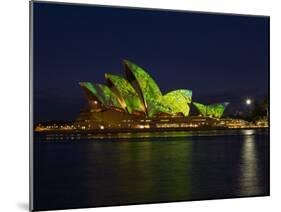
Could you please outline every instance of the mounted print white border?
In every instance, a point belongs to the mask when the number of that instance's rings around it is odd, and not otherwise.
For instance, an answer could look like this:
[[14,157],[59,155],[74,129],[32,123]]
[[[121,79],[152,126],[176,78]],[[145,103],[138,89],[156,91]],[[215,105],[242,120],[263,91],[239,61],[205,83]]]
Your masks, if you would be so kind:
[[[1,105],[2,117],[1,126],[2,132],[0,161],[1,161],[1,194],[2,203],[0,207],[1,211],[26,211],[28,207],[28,136],[29,103],[28,98],[29,91],[28,60],[29,56],[28,47],[28,28],[29,16],[28,1],[24,0],[18,0],[16,1],[8,1],[2,2],[0,15],[1,31],[1,59],[1,91],[3,103]],[[152,1],[144,0],[133,1],[127,0],[102,0],[75,1],[67,0],[69,2],[99,4],[171,9],[179,9],[199,11],[221,12],[247,14],[262,14],[271,16],[271,94],[271,188],[271,197],[266,197],[191,202],[128,206],[88,209],[70,210],[68,211],[93,211],[95,210],[108,212],[115,211],[153,211],[157,210],[168,211],[174,210],[181,211],[185,211],[189,210],[194,212],[205,211],[238,211],[250,210],[258,212],[267,210],[272,211],[280,206],[279,198],[279,194],[281,190],[281,171],[280,166],[281,156],[280,152],[281,146],[279,135],[279,122],[281,119],[279,111],[279,105],[281,105],[280,92],[281,87],[280,83],[281,75],[280,55],[281,47],[281,30],[280,26],[281,20],[280,7],[279,2],[274,0],[262,1],[261,0],[251,1],[235,0],[237,1],[221,0],[184,0],[161,1],[157,0]],[[18,127],[16,134],[12,127],[16,120],[11,119],[12,113],[17,120]]]

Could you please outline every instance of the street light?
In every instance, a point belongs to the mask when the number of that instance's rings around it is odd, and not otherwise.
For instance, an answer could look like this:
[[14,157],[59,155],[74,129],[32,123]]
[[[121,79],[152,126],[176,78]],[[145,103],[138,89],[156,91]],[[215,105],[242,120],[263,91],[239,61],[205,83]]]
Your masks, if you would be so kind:
[[246,99],[246,103],[247,105],[251,105],[252,101],[251,99]]

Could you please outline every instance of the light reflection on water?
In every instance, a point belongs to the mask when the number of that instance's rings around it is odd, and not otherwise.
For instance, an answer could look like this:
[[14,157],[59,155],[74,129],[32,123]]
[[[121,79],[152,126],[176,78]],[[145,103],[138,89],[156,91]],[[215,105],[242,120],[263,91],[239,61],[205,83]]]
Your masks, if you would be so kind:
[[260,186],[259,183],[259,175],[257,167],[258,165],[257,152],[256,147],[255,136],[253,135],[246,134],[245,138],[244,136],[244,141],[242,145],[241,162],[240,170],[241,175],[239,179],[240,183],[240,191],[241,193],[249,195],[253,193],[259,193]]
[[199,132],[194,137],[194,132],[172,132],[170,137],[165,133],[145,133],[146,137],[140,137],[133,134],[120,134],[121,138],[98,139],[88,139],[92,135],[74,134],[69,135],[69,140],[57,133],[58,140],[53,139],[48,142],[35,142],[34,146],[35,188],[35,195],[38,209],[52,209],[78,207],[159,202],[235,197],[265,195],[269,195],[269,139],[267,130],[219,131]]
[[173,193],[174,198],[182,199],[191,197],[191,188],[192,179],[191,181],[192,173],[190,172],[191,164],[191,156],[190,152],[192,148],[192,142],[183,143],[182,145],[178,145],[175,143],[170,143],[164,148],[160,147],[162,142],[153,143],[146,140],[142,142],[122,142],[122,145],[116,145],[116,150],[120,156],[115,158],[114,164],[117,169],[114,168],[114,172],[116,176],[114,180],[117,184],[119,195],[130,196],[128,199],[136,199],[149,202],[156,199],[169,200],[169,199]]
[[256,130],[250,129],[246,129],[248,130],[243,130],[243,134],[246,135],[251,135],[255,134]]

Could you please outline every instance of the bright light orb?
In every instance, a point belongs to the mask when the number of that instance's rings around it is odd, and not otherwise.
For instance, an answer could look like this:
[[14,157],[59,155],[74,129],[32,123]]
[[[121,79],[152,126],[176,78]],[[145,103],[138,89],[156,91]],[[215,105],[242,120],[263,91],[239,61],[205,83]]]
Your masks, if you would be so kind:
[[253,102],[249,99],[247,99],[246,102],[247,105],[249,105]]

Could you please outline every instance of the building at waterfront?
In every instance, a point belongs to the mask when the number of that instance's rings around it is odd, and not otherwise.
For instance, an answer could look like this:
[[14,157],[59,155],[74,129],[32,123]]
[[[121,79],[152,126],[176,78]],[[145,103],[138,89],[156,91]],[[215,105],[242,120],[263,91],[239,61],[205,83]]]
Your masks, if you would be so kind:
[[105,76],[107,84],[102,84],[87,82],[81,82],[79,83],[85,92],[90,108],[100,112],[103,112],[109,110],[113,110],[131,115],[132,117],[136,116],[155,117],[163,115],[176,116],[187,116],[189,115],[191,99],[192,99],[192,91],[187,89],[175,90],[163,95],[155,81],[152,78],[144,69],[127,60],[123,61],[126,77],[106,73]]
[[[230,129],[257,128],[268,127],[268,119],[261,119],[256,122],[251,122],[235,118],[226,118],[222,116],[230,103],[226,102],[207,105],[192,101],[192,91],[188,89],[179,89],[163,94],[157,84],[149,74],[143,68],[125,59],[123,62],[125,73],[124,77],[108,73],[105,74],[105,83],[81,82],[79,83],[85,94],[87,102],[86,107],[81,110],[77,118],[73,121],[66,122],[58,121],[51,121],[44,123],[40,123],[35,126],[35,132],[53,132],[57,133],[64,132],[102,132],[111,133],[128,132],[172,130],[186,130],[195,128],[200,129]],[[190,107],[196,108],[197,114],[190,115]]]
[[[192,91],[188,89],[179,89],[163,94],[157,84],[149,74],[141,67],[127,60],[123,60],[123,64],[125,72],[125,77],[108,73],[105,74],[105,84],[86,82],[79,83],[85,94],[88,104],[86,108],[81,111],[79,116],[75,122],[75,127],[90,129],[98,128],[102,129],[107,128],[150,128],[195,127],[201,125],[210,124],[222,116],[226,106],[226,103],[207,106],[197,103],[193,103],[198,110],[201,117],[190,117],[189,115],[192,99]],[[203,106],[207,112],[204,112]]]

